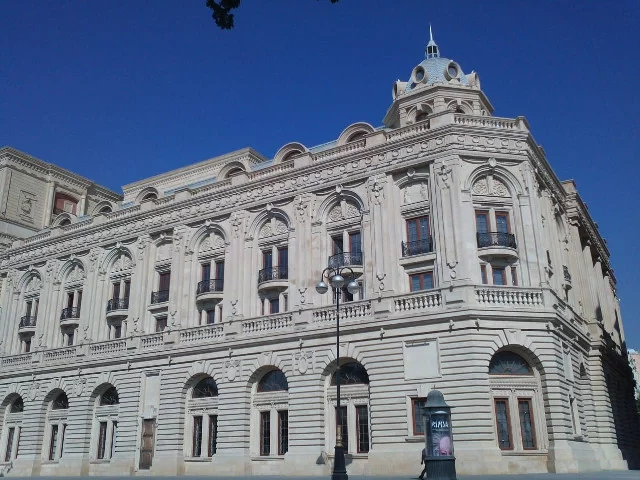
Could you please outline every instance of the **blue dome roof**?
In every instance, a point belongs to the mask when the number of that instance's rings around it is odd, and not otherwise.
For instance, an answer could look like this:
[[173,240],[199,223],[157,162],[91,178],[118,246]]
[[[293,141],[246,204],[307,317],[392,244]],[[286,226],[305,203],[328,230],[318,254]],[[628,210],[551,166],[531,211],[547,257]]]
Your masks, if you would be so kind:
[[457,77],[460,85],[470,85],[467,79],[458,64],[450,59],[437,56],[425,59],[416,67],[422,67],[425,72],[427,81],[425,82],[414,83],[413,74],[407,83],[405,90],[405,93],[414,90],[416,87],[424,85],[429,86],[437,84],[449,84],[449,79],[445,76],[445,72],[452,62],[459,70]]

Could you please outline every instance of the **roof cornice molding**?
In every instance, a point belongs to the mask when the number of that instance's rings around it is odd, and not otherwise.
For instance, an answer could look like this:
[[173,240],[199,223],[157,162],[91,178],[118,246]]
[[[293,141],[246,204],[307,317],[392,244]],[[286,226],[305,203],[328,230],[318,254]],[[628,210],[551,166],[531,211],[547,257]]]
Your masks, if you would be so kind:
[[42,180],[50,180],[46,177],[52,177],[51,178],[81,189],[86,190],[92,188],[107,192],[110,196],[120,198],[119,194],[105,187],[99,185],[88,179],[56,165],[51,163],[46,162],[11,147],[6,146],[0,148],[0,165],[12,166],[13,165],[27,167],[31,174],[38,173],[45,176]]

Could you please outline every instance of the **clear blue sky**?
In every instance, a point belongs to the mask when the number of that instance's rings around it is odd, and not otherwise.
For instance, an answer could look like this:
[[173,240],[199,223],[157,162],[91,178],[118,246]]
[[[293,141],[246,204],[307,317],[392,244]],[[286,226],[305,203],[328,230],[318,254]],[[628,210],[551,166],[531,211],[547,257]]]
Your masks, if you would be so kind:
[[390,102],[393,80],[407,80],[413,67],[423,58],[430,21],[442,54],[459,62],[465,72],[476,70],[498,116],[526,116],[560,179],[573,178],[608,244],[617,277],[628,346],[640,348],[638,273],[640,265],[639,164],[640,3],[634,0],[580,2],[343,0],[333,6],[328,0],[245,0],[236,15],[236,29],[222,32],[214,25],[204,0],[19,0],[0,2],[0,145],[10,145],[120,191],[121,185],[250,145],[270,158],[282,144],[295,140],[311,146],[335,139],[344,127],[357,120],[379,125]]

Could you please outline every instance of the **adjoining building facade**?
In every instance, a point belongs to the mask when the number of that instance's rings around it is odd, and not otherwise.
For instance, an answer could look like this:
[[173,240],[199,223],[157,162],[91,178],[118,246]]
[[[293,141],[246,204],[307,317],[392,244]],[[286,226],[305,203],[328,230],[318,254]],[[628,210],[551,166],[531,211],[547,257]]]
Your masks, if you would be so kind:
[[[524,118],[496,118],[476,73],[464,74],[460,65],[441,56],[433,39],[407,82],[394,83],[393,102],[380,129],[363,122],[350,125],[333,142],[310,149],[299,143],[287,143],[271,160],[248,148],[127,185],[121,203],[109,196],[110,213],[96,207],[14,243],[1,256],[0,458],[8,475],[233,474],[325,475],[331,471],[337,422],[341,422],[349,474],[416,474],[423,442],[421,408],[430,389],[439,388],[451,406],[458,473],[572,472],[626,468],[638,452],[638,428],[624,356],[624,336],[608,249],[571,182],[558,181]],[[336,412],[336,310],[330,295],[319,295],[314,288],[328,264],[350,266],[361,291],[342,294],[341,329],[342,408]],[[33,201],[49,201],[41,189]]]

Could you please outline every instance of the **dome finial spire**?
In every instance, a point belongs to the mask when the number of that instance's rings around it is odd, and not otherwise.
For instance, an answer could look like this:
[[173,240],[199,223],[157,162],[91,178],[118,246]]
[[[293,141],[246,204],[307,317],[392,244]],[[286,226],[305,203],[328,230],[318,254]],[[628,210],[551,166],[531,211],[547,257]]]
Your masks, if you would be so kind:
[[430,39],[425,50],[426,54],[426,58],[432,58],[439,57],[439,51],[438,47],[433,38],[431,23],[429,26]]

